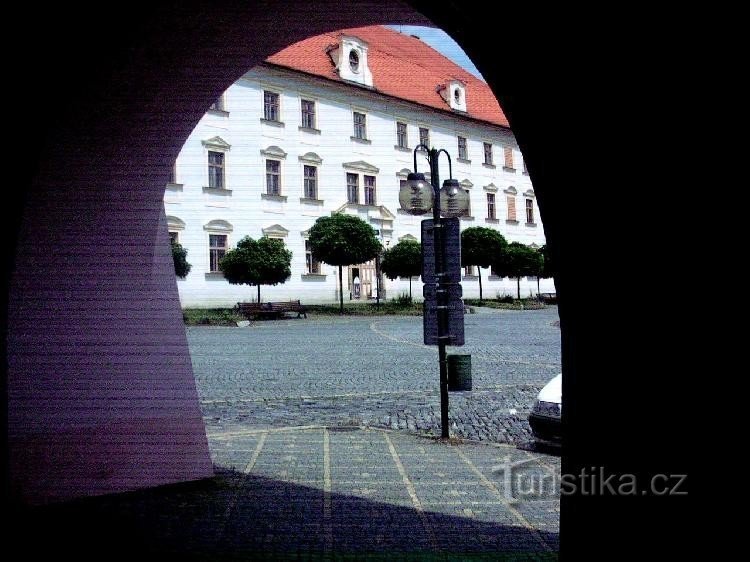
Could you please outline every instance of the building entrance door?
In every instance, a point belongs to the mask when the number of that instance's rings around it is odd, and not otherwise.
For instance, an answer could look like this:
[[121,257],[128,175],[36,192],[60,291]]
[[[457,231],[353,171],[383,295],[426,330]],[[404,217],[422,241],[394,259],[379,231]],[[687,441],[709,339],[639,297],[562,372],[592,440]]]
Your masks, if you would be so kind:
[[[373,293],[375,277],[375,260],[370,261],[356,266],[349,267],[349,288],[352,298],[368,299],[373,298]],[[355,279],[359,280],[359,289],[358,291],[359,297],[356,296]]]

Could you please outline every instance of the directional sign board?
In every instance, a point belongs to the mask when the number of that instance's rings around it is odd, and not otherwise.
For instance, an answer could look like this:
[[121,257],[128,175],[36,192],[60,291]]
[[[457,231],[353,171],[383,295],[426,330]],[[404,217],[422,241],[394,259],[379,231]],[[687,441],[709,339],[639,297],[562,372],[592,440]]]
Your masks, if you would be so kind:
[[[442,234],[445,245],[445,263],[443,268],[445,275],[441,281],[451,283],[461,283],[461,273],[460,224],[459,218],[446,218],[441,220],[443,230]],[[433,219],[422,220],[421,227],[422,255],[423,260],[422,281],[426,284],[435,283],[435,253]]]
[[[462,300],[449,300],[447,312],[447,334],[449,338],[445,339],[443,343],[453,346],[460,346],[464,345],[464,305]],[[423,304],[423,318],[424,340],[424,345],[436,345],[439,343],[438,334],[438,309],[436,300],[425,300]]]
[[423,312],[424,344],[429,345],[436,345],[441,342],[438,331],[439,322],[438,300],[446,303],[446,328],[442,344],[458,346],[464,345],[464,305],[462,299],[460,255],[460,224],[457,218],[441,219],[443,226],[442,236],[445,247],[445,262],[439,284],[435,272],[435,252],[433,220],[422,220],[422,246],[423,266],[422,279],[425,284],[423,290],[424,299]]

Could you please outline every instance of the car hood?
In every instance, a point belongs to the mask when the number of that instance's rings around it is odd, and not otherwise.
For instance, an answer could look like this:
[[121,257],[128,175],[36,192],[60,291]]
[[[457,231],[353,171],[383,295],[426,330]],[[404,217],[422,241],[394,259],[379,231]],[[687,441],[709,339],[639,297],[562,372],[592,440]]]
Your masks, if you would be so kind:
[[561,404],[562,385],[562,374],[559,374],[547,383],[538,394],[538,399],[539,401],[556,403]]

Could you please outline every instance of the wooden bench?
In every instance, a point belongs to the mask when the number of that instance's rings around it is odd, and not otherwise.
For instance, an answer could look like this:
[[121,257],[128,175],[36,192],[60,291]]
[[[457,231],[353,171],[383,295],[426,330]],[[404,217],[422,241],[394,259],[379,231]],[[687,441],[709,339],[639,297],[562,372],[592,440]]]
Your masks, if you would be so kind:
[[249,319],[256,317],[269,318],[279,318],[284,314],[288,312],[296,312],[298,318],[303,316],[307,319],[306,308],[297,300],[260,303],[255,302],[247,303],[237,303],[236,310],[245,317]]
[[557,298],[556,293],[550,292],[544,293],[538,293],[537,298],[546,304],[557,304]]

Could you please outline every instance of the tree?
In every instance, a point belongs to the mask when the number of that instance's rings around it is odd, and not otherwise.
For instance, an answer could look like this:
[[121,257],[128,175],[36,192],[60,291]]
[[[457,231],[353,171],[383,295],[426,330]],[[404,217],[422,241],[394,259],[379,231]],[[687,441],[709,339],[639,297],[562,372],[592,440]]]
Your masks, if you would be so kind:
[[171,247],[174,266],[176,276],[182,279],[184,279],[190,271],[192,266],[188,263],[186,258],[188,251],[177,242],[171,242]]
[[309,239],[312,255],[317,259],[330,265],[338,266],[339,270],[340,302],[340,311],[343,315],[343,292],[342,267],[366,262],[374,258],[379,254],[381,247],[373,228],[364,221],[355,216],[339,213],[330,216],[320,217],[309,230]]
[[507,241],[504,236],[497,231],[490,228],[482,227],[472,227],[465,230],[461,233],[461,266],[478,266],[478,274],[480,298],[480,304],[482,303],[483,295],[482,290],[481,267],[488,267],[493,264],[497,257],[507,245]]
[[421,244],[414,240],[403,240],[385,252],[381,264],[381,271],[390,279],[394,279],[398,277],[409,277],[409,298],[411,301],[412,295],[412,290],[411,277],[420,275],[422,270],[422,257]]
[[519,242],[511,242],[498,256],[493,266],[500,275],[517,279],[517,296],[520,300],[520,277],[527,275],[533,275],[541,269],[541,254],[537,251]]
[[256,241],[247,236],[238,242],[236,248],[228,251],[220,261],[219,266],[228,282],[232,284],[239,284],[256,285],[258,289],[258,302],[260,302],[260,285],[276,285],[284,282],[291,277],[291,266],[292,252],[287,249],[281,240],[262,237]]

